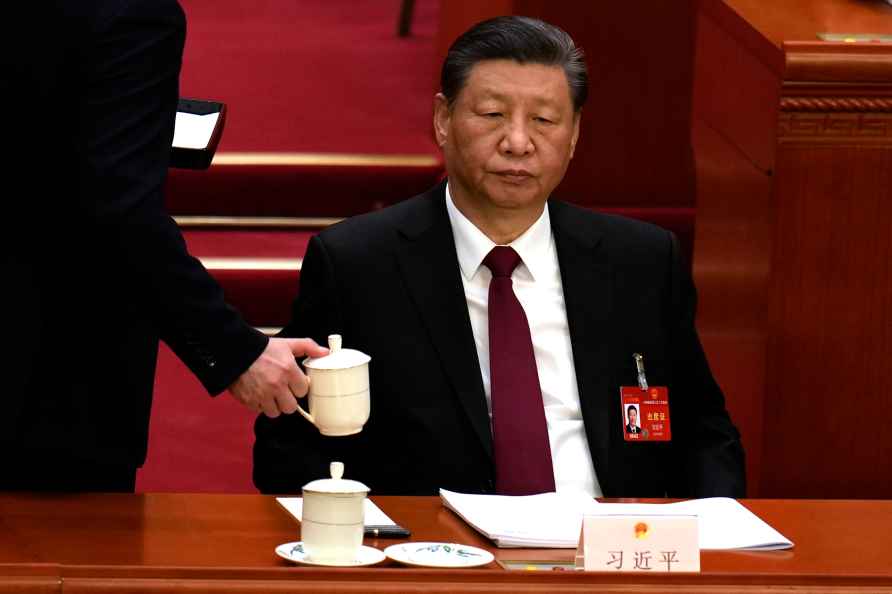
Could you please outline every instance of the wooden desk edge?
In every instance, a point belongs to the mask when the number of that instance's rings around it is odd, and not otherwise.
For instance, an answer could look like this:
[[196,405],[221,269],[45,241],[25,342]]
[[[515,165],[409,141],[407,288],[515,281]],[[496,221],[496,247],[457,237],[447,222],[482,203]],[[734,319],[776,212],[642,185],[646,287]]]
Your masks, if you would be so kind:
[[556,571],[513,571],[500,569],[495,563],[487,567],[470,569],[432,569],[400,566],[395,564],[364,568],[273,567],[269,568],[243,567],[214,568],[210,567],[122,566],[91,565],[57,566],[58,575],[51,571],[43,575],[37,572],[32,575],[17,571],[7,574],[6,567],[0,566],[0,584],[13,580],[61,578],[65,583],[73,580],[98,583],[155,583],[163,581],[187,582],[194,585],[202,583],[269,584],[298,581],[306,587],[314,583],[366,586],[371,583],[478,585],[491,588],[495,585],[536,586],[611,585],[629,587],[632,583],[645,589],[658,586],[679,587],[685,585],[701,587],[728,586],[754,588],[816,586],[822,588],[869,588],[892,592],[892,576],[855,574],[849,575],[744,573],[654,574],[639,573]]

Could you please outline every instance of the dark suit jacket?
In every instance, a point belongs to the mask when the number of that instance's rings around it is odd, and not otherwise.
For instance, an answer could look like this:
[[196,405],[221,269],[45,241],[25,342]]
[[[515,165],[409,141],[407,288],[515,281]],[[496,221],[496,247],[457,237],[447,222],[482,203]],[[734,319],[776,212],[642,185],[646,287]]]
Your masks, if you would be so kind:
[[629,433],[637,434],[642,432],[640,431],[642,431],[640,426],[636,425],[627,424],[625,427],[626,427],[626,432]]
[[4,187],[4,206],[7,216],[2,235],[4,342],[13,355],[4,360],[3,379],[12,382],[0,392],[0,451],[18,457],[25,451],[43,450],[109,465],[138,466],[144,459],[158,338],[165,339],[212,393],[221,391],[249,366],[268,342],[224,303],[221,289],[189,254],[176,225],[164,210],[163,194],[178,96],[178,80],[185,33],[185,18],[176,0],[50,0],[46,2],[16,1],[5,7],[0,49],[3,76],[0,97],[4,122]]
[[[354,437],[326,438],[299,415],[256,420],[254,483],[264,492],[298,491],[309,480],[326,476],[328,463],[335,458],[346,462],[345,476],[364,482],[377,494],[435,494],[440,487],[471,493],[494,491],[492,440],[478,360],[441,184],[427,193],[381,211],[350,219],[319,234],[311,241],[302,268],[300,294],[284,334],[324,340],[328,333],[342,333],[345,345],[370,354],[371,418],[362,432]],[[725,411],[722,393],[711,376],[694,328],[694,291],[688,272],[679,260],[679,249],[671,233],[651,225],[587,211],[552,200],[549,209],[561,272],[585,430],[598,478],[606,496],[744,496],[743,454],[738,433]],[[635,352],[644,354],[650,383],[669,386],[673,442],[625,443],[620,385],[637,385]]]

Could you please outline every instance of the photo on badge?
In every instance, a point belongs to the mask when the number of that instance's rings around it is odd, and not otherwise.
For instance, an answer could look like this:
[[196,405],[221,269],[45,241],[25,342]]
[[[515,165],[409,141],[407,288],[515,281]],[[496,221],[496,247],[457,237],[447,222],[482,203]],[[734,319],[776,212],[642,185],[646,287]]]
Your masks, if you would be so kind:
[[671,430],[668,401],[668,389],[664,386],[649,386],[646,390],[636,386],[622,386],[620,390],[621,394],[622,419],[624,440],[629,442],[640,441],[671,441]]

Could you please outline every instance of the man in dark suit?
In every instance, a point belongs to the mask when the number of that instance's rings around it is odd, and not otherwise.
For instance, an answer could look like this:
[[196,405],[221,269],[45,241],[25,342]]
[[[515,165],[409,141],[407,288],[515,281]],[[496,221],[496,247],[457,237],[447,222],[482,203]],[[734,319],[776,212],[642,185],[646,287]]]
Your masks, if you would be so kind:
[[[738,433],[724,408],[724,399],[709,370],[694,327],[694,290],[673,234],[652,225],[586,211],[549,198],[573,156],[588,79],[580,52],[564,31],[537,20],[507,16],[476,25],[453,43],[445,62],[434,114],[435,134],[444,154],[448,180],[426,193],[382,211],[357,217],[325,230],[311,241],[305,258],[293,321],[282,333],[307,335],[321,341],[328,333],[341,333],[345,345],[370,354],[371,416],[362,433],[349,437],[324,437],[301,417],[256,420],[254,483],[264,492],[298,491],[306,482],[326,475],[330,460],[343,460],[348,477],[365,482],[375,494],[433,494],[441,487],[471,493],[526,493],[551,490],[584,492],[596,496],[744,496],[743,454]],[[619,386],[637,386],[635,352],[645,356],[650,384],[668,386],[672,442],[626,442]]]
[[4,117],[4,205],[7,223],[2,234],[4,342],[4,384],[0,422],[0,489],[132,491],[136,470],[144,461],[158,340],[162,337],[214,395],[226,389],[250,408],[272,415],[295,410],[295,396],[306,392],[306,380],[295,363],[294,354],[325,353],[309,341],[271,341],[245,323],[224,301],[221,289],[187,249],[174,221],[164,212],[163,195],[178,96],[178,80],[185,33],[185,18],[176,0],[52,0],[48,2],[14,2],[5,7],[0,56],[3,71],[0,95]]

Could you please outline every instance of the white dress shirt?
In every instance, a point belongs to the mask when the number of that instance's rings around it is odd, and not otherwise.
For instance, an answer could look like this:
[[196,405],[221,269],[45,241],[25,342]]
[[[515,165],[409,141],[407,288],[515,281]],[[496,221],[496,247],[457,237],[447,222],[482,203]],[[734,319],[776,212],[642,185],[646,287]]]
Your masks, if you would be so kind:
[[[519,237],[509,244],[523,260],[512,273],[514,291],[526,314],[529,324],[544,406],[557,492],[581,492],[598,498],[602,493],[593,465],[583,423],[559,266],[550,223],[549,210],[545,207],[539,219]],[[478,356],[489,414],[492,420],[488,330],[488,291],[492,274],[482,262],[495,244],[457,209],[446,184],[446,201]]]

